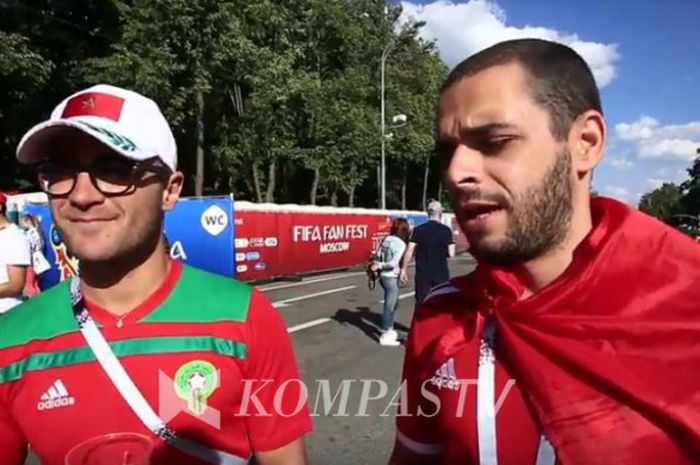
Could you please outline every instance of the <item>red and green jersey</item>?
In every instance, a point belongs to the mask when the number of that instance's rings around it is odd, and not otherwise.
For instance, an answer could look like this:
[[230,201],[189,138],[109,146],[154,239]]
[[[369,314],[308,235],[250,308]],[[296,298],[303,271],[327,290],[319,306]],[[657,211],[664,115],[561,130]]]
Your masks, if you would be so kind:
[[[167,278],[157,291],[121,320],[88,302],[90,313],[121,363],[152,408],[176,433],[210,447],[245,458],[257,451],[273,450],[301,437],[312,430],[305,394],[300,381],[291,342],[281,318],[262,294],[243,283],[172,262]],[[156,445],[152,464],[198,464],[202,463],[166,445],[146,428],[126,403],[99,364],[79,329],[71,308],[68,284],[64,282],[0,317],[0,447],[3,465],[21,465],[24,461],[28,443],[44,465],[64,465],[65,456],[75,446],[91,438],[117,432],[134,432],[150,437]]]

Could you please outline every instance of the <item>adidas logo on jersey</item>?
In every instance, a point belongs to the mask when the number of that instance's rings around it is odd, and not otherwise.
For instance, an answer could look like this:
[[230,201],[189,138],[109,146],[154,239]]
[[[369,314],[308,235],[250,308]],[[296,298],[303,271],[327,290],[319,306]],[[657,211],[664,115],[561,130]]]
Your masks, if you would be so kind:
[[69,394],[65,386],[59,378],[53,384],[41,397],[41,399],[37,405],[38,410],[48,410],[63,407],[71,406],[75,404],[75,398]]
[[454,359],[450,358],[447,362],[443,363],[440,368],[436,370],[435,375],[431,378],[430,383],[440,388],[445,388],[453,390],[458,390],[461,382],[457,379],[454,367]]

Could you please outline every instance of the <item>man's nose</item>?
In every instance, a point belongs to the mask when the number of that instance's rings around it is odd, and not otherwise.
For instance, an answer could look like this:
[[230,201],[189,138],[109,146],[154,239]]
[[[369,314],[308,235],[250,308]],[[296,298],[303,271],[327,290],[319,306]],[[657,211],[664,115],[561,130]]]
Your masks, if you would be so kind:
[[104,195],[96,188],[91,179],[89,174],[85,172],[81,172],[76,175],[75,184],[74,188],[71,193],[69,199],[71,203],[79,207],[85,207],[104,201]]
[[459,144],[454,149],[445,173],[446,181],[451,185],[464,187],[465,184],[479,184],[483,179],[483,156],[479,151],[472,148],[465,144]]

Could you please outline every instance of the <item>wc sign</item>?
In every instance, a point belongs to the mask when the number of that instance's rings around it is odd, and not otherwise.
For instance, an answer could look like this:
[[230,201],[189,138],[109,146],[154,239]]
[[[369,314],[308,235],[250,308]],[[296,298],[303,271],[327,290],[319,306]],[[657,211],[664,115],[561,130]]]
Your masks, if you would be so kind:
[[[172,258],[203,270],[229,277],[235,275],[234,243],[235,239],[233,197],[209,197],[207,198],[183,198],[179,200],[175,209],[165,214],[164,241],[168,246]],[[62,264],[61,257],[66,254],[64,248],[54,247],[49,242],[45,249],[47,258],[52,265],[51,270],[41,274],[42,288],[47,289],[67,277],[58,266]],[[56,244],[62,245],[60,238],[56,239],[51,233],[54,224],[47,204],[30,204],[25,207],[25,211],[33,214],[40,218],[42,230],[45,237],[55,239]]]
[[203,212],[201,218],[201,225],[203,229],[213,236],[217,236],[227,229],[229,221],[228,214],[222,208],[217,205],[212,205]]
[[171,246],[179,245],[181,253],[178,259],[192,266],[229,277],[235,276],[234,245],[234,214],[233,199],[229,197],[182,198],[174,210],[166,216],[166,225],[167,237]]

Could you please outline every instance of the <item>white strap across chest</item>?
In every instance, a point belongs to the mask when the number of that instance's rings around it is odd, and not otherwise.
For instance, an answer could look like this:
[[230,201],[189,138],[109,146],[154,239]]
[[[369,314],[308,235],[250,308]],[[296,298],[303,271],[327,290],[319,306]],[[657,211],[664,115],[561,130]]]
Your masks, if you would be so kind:
[[186,454],[215,465],[246,465],[248,460],[226,452],[211,448],[207,446],[190,440],[179,435],[167,426],[155,412],[134,383],[112,350],[87,310],[80,288],[80,279],[73,277],[70,284],[71,304],[82,335],[95,355],[97,360],[123,398],[144,425],[154,434],[171,446]]
[[[496,430],[495,362],[495,325],[493,319],[488,319],[482,332],[480,346],[478,369],[477,408],[477,426],[479,461],[479,465],[498,465]],[[556,454],[553,447],[543,434],[539,444],[536,465],[556,465]]]

